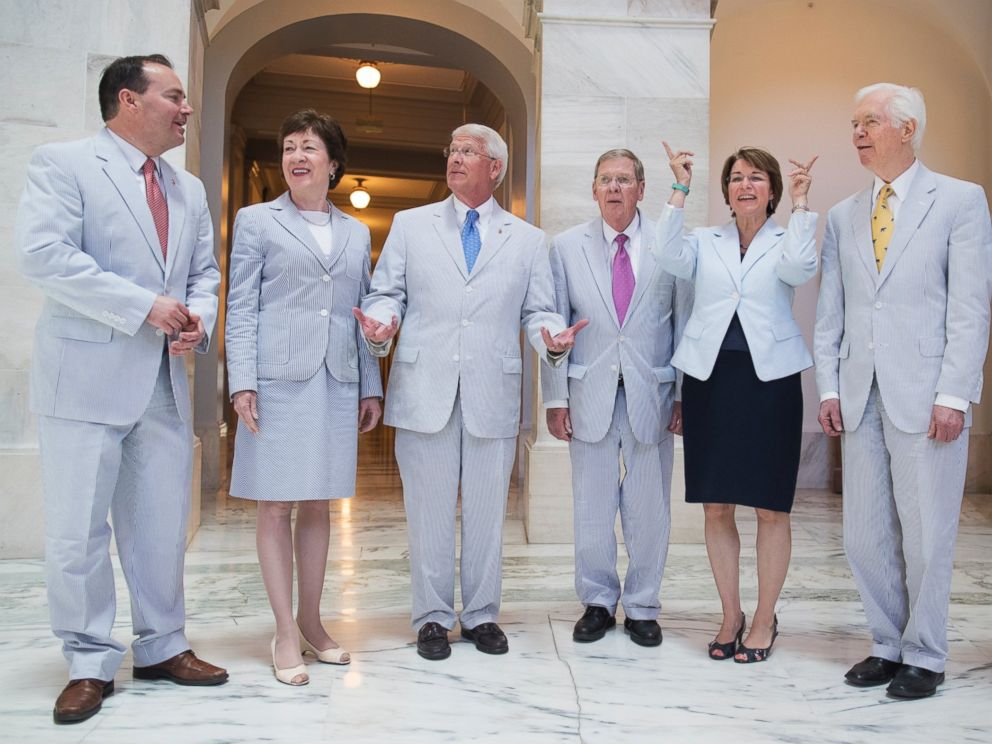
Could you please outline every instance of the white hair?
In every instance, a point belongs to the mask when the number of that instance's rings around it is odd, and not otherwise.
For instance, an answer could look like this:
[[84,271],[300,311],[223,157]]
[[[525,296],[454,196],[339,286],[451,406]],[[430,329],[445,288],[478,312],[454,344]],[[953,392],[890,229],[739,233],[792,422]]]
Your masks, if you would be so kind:
[[451,139],[461,136],[479,140],[483,142],[488,156],[500,162],[500,170],[495,185],[499,186],[505,176],[507,168],[508,150],[506,142],[495,130],[485,125],[473,123],[466,123],[453,130],[451,134]]
[[870,95],[880,92],[886,94],[884,107],[893,127],[899,127],[911,119],[916,122],[916,129],[911,141],[912,147],[915,153],[921,145],[926,124],[926,108],[923,94],[919,89],[885,82],[867,86],[859,90],[855,95],[855,104],[859,104]]

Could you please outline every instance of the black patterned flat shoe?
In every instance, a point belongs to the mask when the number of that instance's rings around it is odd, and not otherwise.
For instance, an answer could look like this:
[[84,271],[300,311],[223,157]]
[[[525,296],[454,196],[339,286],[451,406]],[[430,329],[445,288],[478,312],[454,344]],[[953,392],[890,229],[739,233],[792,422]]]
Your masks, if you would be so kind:
[[746,616],[742,611],[741,616],[741,624],[734,640],[725,643],[721,643],[715,640],[708,644],[708,654],[711,659],[720,661],[729,659],[733,657],[742,639],[746,625]]
[[[748,663],[762,662],[767,660],[770,655],[773,646],[778,634],[778,630],[777,615],[776,615],[773,622],[772,637],[768,647],[762,648],[751,648],[741,643],[738,645],[737,653],[734,657],[735,662],[743,664]],[[742,654],[745,658],[739,658]]]

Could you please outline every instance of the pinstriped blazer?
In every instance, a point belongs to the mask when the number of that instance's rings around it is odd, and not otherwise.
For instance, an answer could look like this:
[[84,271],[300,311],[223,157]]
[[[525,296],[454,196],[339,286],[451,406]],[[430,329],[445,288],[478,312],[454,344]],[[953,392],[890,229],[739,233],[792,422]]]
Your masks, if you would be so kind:
[[577,337],[567,368],[542,367],[542,391],[545,400],[568,400],[574,437],[585,442],[598,442],[606,435],[613,417],[619,375],[623,376],[628,417],[635,437],[642,443],[656,443],[665,437],[675,397],[676,370],[671,365],[672,354],[691,307],[691,285],[662,270],[651,251],[656,225],[640,216],[643,247],[635,290],[623,324],[619,323],[613,299],[608,246],[604,237],[601,217],[568,230],[551,240],[551,261],[558,311],[569,325],[585,317],[591,322]]
[[679,277],[694,280],[695,291],[693,309],[673,358],[673,366],[700,380],[709,379],[734,312],[738,314],[758,378],[764,381],[779,379],[811,367],[813,361],[792,311],[794,288],[814,277],[817,270],[815,235],[817,214],[804,211],[793,212],[786,230],[769,218],[755,236],[742,260],[740,254],[740,237],[735,223],[713,227],[699,228],[683,236],[683,210],[667,207],[662,218],[654,251],[662,267]]
[[[15,240],[21,272],[44,291],[45,300],[36,328],[31,380],[31,410],[43,415],[114,425],[127,425],[140,419],[154,390],[165,344],[163,333],[145,322],[157,295],[166,295],[182,302],[199,315],[208,334],[197,351],[205,351],[216,320],[219,272],[214,255],[212,226],[202,183],[190,174],[160,161],[169,214],[167,261],[163,261],[159,240],[141,183],[106,128],[91,139],[40,146],[32,156],[18,213]],[[184,356],[170,356],[170,372],[178,413],[183,420],[189,420],[191,412]]]
[[[829,213],[822,253],[823,265],[814,342],[819,392],[839,392],[844,429],[854,431],[860,424],[874,376],[888,416],[899,429],[908,433],[927,432],[936,395],[942,392],[975,403],[980,402],[983,366],[989,340],[989,287],[992,256],[992,229],[987,198],[981,186],[934,173],[921,165],[903,201],[881,272],[877,271],[871,239],[870,216],[872,210],[871,187],[837,204]],[[966,424],[972,423],[968,410]]]
[[[511,438],[519,431],[522,369],[520,327],[540,357],[546,358],[546,349],[539,331],[544,325],[553,336],[565,328],[562,318],[555,311],[554,292],[544,232],[495,206],[483,247],[471,273],[467,272],[452,196],[444,201],[397,213],[372,279],[371,290],[361,305],[364,313],[385,324],[395,315],[403,323],[391,369],[384,416],[385,424],[424,433],[440,432],[450,417],[456,394],[460,393],[465,426],[474,437]],[[389,344],[372,351],[385,356]]]
[[325,363],[333,377],[342,382],[360,382],[360,398],[382,396],[378,365],[365,346],[352,310],[368,289],[370,277],[370,234],[367,226],[330,205],[333,246],[329,258],[320,250],[307,224],[286,192],[274,201],[242,208],[236,216],[231,260],[225,337],[230,393],[257,389],[257,379],[308,380]]

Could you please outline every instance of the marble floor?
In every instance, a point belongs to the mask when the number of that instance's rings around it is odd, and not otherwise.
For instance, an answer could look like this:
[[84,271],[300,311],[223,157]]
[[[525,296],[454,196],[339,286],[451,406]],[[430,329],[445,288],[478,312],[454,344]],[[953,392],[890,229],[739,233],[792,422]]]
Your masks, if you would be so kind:
[[[825,491],[800,491],[794,515],[794,558],[778,612],[782,632],[769,663],[748,666],[708,661],[704,650],[716,628],[718,607],[695,511],[678,508],[663,592],[664,645],[653,650],[636,646],[620,631],[594,644],[574,644],[570,630],[581,609],[573,595],[571,545],[527,545],[520,519],[506,521],[502,624],[510,640],[510,653],[500,657],[483,656],[467,643],[455,643],[450,660],[432,663],[416,656],[408,615],[408,573],[404,518],[398,476],[388,467],[365,467],[355,499],[332,504],[332,542],[323,608],[327,628],[353,655],[349,668],[310,664],[311,685],[294,689],[275,682],[267,653],[272,624],[254,554],[252,505],[220,495],[204,499],[203,525],[189,548],[186,570],[188,633],[195,650],[232,673],[228,685],[200,689],[131,680],[130,655],[116,677],[117,690],[96,717],[75,726],[55,727],[50,708],[65,678],[64,662],[48,630],[42,563],[34,560],[0,561],[0,603],[2,607],[0,740],[19,743],[84,742],[90,744],[392,742],[572,742],[781,743],[992,742],[992,498],[969,496],[964,506],[951,605],[948,681],[933,699],[901,703],[886,698],[883,689],[854,689],[841,683],[845,668],[868,653],[867,632],[841,546],[839,500]],[[754,603],[753,520],[741,515],[744,603],[750,613]],[[126,595],[120,580],[117,638],[129,638]]]

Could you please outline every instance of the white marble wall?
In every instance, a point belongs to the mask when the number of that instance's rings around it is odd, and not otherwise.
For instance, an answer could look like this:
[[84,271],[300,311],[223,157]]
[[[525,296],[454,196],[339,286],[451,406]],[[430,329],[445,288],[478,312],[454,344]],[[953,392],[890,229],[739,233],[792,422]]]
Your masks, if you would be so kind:
[[[31,362],[33,329],[42,301],[41,292],[26,283],[18,274],[12,238],[15,215],[31,151],[45,142],[70,140],[89,135],[101,126],[96,88],[103,65],[117,55],[162,52],[172,59],[181,78],[186,78],[189,54],[190,0],[177,0],[167,3],[142,3],[125,0],[0,0],[0,101],[0,257],[0,370],[0,514],[0,558],[41,555],[42,548],[42,504],[35,422],[28,409],[28,372]],[[186,163],[182,148],[169,152],[168,159],[181,167]]]
[[[539,157],[540,171],[540,225],[550,236],[599,214],[590,192],[595,161],[602,152],[615,147],[629,147],[645,164],[647,187],[642,209],[651,219],[657,217],[670,191],[671,176],[661,145],[662,138],[696,152],[696,179],[705,184],[709,169],[709,45],[711,24],[709,0],[545,0],[539,19],[540,111]],[[548,434],[538,413],[527,457],[523,513],[529,542],[570,542],[572,538],[572,507],[567,448]],[[688,223],[701,224],[709,211],[706,189],[697,189],[687,203]],[[673,506],[682,500],[679,469]]]

